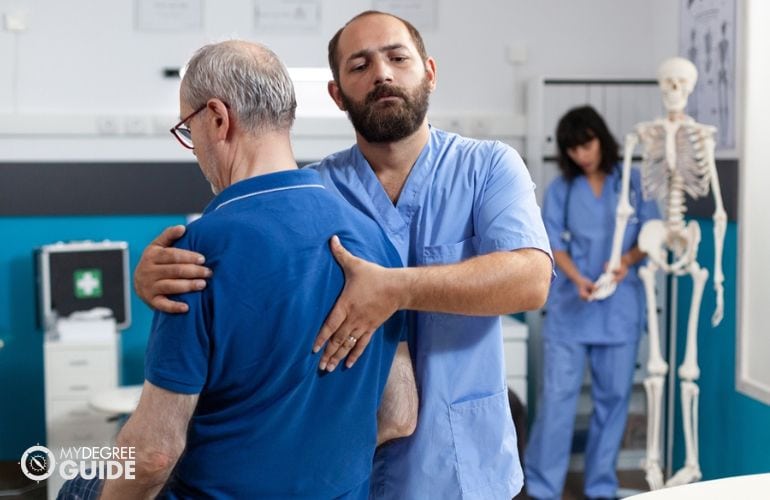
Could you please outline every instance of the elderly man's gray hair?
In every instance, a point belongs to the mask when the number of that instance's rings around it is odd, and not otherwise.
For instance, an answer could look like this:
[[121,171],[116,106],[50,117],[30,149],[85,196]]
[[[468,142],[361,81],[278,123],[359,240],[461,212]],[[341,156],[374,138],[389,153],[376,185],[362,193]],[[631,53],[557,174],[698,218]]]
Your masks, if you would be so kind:
[[181,98],[194,109],[204,105],[211,98],[218,98],[226,103],[246,129],[252,132],[290,129],[295,118],[296,102],[293,84],[285,67],[274,53],[266,47],[256,43],[237,41],[227,41],[204,46],[197,51],[187,64],[181,87]]

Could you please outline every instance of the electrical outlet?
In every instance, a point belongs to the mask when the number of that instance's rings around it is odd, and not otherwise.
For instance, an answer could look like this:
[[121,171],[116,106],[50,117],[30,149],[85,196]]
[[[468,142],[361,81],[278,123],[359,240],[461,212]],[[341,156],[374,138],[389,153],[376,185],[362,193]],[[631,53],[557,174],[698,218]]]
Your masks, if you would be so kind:
[[458,118],[453,118],[448,121],[446,126],[447,130],[455,133],[460,134],[464,133],[464,129],[462,119]]
[[482,117],[475,117],[469,119],[469,134],[474,137],[481,137],[488,136],[490,132],[490,125],[486,119]]
[[96,118],[96,125],[97,133],[101,135],[117,135],[119,132],[119,126],[117,117],[111,116],[101,116]]
[[146,135],[150,133],[150,119],[140,116],[129,116],[124,119],[124,129],[127,135]]
[[527,50],[526,46],[522,43],[515,43],[510,43],[505,46],[505,54],[506,58],[509,63],[514,65],[523,64],[527,62]]
[[16,13],[12,14],[6,13],[4,16],[4,30],[12,32],[24,32],[27,28],[26,16],[20,13]]
[[149,133],[155,135],[164,135],[168,134],[171,126],[172,125],[179,121],[179,117],[170,114],[166,116],[155,116],[150,119],[151,123],[151,129]]

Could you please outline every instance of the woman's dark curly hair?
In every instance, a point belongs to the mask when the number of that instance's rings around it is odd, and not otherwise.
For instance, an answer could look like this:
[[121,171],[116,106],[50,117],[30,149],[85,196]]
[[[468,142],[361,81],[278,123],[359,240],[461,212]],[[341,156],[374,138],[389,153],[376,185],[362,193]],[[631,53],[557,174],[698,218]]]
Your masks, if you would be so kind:
[[567,152],[571,148],[584,144],[595,138],[599,139],[601,155],[600,170],[606,173],[611,173],[619,159],[618,144],[610,132],[604,120],[593,107],[587,105],[570,109],[559,121],[556,133],[558,149],[558,165],[562,174],[567,180],[571,180],[583,174],[583,170],[576,163],[572,161]]

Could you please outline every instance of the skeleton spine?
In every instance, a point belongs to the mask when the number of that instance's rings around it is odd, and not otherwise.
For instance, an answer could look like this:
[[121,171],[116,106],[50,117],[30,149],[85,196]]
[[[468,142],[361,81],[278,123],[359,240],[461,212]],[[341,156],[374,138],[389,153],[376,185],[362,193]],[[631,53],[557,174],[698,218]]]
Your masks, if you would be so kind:
[[683,231],[685,226],[684,221],[684,215],[686,208],[684,194],[684,182],[682,176],[677,173],[671,173],[669,180],[669,193],[667,207],[667,213],[666,218],[668,227],[677,232]]

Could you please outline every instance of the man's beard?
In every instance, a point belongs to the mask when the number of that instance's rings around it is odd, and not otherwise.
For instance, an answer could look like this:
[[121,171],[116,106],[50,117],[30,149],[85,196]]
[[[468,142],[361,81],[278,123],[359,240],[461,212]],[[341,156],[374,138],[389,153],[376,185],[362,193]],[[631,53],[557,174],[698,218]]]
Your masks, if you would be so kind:
[[[430,84],[426,76],[419,86],[410,92],[398,86],[387,84],[380,84],[366,96],[363,102],[355,102],[340,89],[340,97],[347,110],[350,119],[356,131],[367,141],[371,143],[385,143],[398,141],[414,133],[422,123],[427,113],[430,91]],[[400,97],[402,101],[397,101],[378,104],[376,100],[388,96]]]

